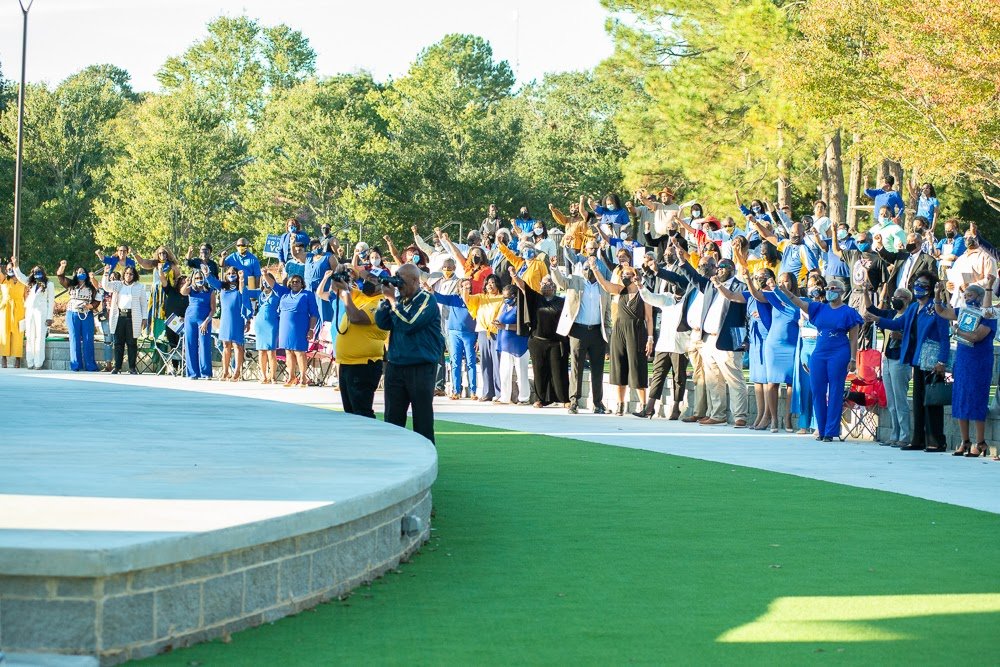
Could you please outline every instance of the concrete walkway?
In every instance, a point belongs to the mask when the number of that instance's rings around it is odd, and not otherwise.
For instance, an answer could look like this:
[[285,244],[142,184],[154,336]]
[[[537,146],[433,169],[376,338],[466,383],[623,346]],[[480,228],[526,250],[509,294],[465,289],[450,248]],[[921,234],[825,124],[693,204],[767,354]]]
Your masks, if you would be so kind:
[[[568,415],[563,408],[534,408],[438,398],[435,402],[436,418],[477,426],[556,436],[609,445],[651,451],[784,473],[858,487],[892,492],[1000,514],[1000,463],[986,458],[970,459],[943,454],[905,452],[863,441],[821,443],[808,436],[741,430],[726,426],[704,427],[660,419],[643,420],[630,416],[596,416],[582,410],[579,415]],[[285,388],[248,383],[194,382],[176,378],[33,372],[40,377],[66,378],[103,383],[178,389],[194,392],[222,393],[248,398],[297,403],[336,409],[341,407],[339,392],[330,388]],[[376,394],[376,412],[382,409],[382,393]],[[13,371],[0,372],[0,384]]]

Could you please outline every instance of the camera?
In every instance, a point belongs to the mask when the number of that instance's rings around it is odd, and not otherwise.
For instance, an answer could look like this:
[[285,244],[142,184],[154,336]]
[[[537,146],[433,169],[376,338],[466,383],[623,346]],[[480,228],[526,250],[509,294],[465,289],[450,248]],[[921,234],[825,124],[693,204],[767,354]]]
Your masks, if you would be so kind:
[[331,278],[334,282],[347,283],[352,282],[352,278],[349,272],[345,271],[337,271],[332,274]]
[[390,286],[398,288],[402,287],[404,283],[402,279],[397,276],[379,276],[378,279],[379,284],[383,286]]

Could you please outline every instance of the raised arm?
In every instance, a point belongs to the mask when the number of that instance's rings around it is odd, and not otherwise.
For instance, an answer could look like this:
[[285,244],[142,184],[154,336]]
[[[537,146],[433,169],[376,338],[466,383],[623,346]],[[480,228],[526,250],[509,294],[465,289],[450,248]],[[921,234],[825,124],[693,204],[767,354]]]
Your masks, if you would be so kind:
[[[319,283],[315,292],[316,296],[322,300],[327,301],[331,301],[331,290],[327,289],[327,285],[330,281],[333,274],[333,270],[327,270]],[[337,283],[334,283],[333,288],[333,292],[338,292]]]
[[570,221],[568,217],[552,204],[549,202],[548,207],[551,215],[554,221],[561,226],[565,227]]
[[[718,277],[714,276],[711,279],[716,288],[727,300],[738,303],[746,303],[746,299],[742,293],[732,291],[725,286]],[[763,301],[763,296],[761,293],[761,298],[758,298],[759,301]],[[759,292],[755,292],[754,296],[756,299]],[[754,288],[751,288],[751,292],[754,293]],[[750,280],[747,285],[752,284]]]
[[776,290],[781,292],[782,295],[791,303],[800,309],[804,313],[808,314],[809,303],[798,296],[792,293],[782,286],[781,284],[776,285]]
[[[811,235],[812,235],[815,242],[822,252],[827,252],[828,246],[825,241],[820,234],[816,227],[812,227],[810,230]],[[835,229],[831,237],[836,238],[837,234]]]
[[438,236],[444,246],[455,259],[458,263],[459,261],[463,267],[467,264],[467,257],[455,243],[451,241],[450,236],[446,233],[435,228],[435,232]]
[[752,225],[756,231],[757,231],[761,238],[769,242],[777,248],[779,242],[777,237],[773,232],[768,230],[764,225],[753,216],[747,216],[748,225]]
[[508,267],[508,271],[513,283],[519,288],[521,292],[527,294],[528,287],[525,281],[518,274],[516,270],[512,267]]
[[601,287],[610,294],[620,294],[624,289],[623,285],[611,283],[609,280],[605,279],[603,275],[597,267],[597,257],[588,257],[588,263]]
[[68,263],[65,259],[60,261],[59,265],[56,271],[56,277],[58,281],[64,288],[69,289],[73,284],[65,277],[65,273]]
[[397,249],[389,235],[384,235],[383,237],[392,256],[397,265],[403,265],[403,260],[399,254]]
[[158,262],[155,260],[149,259],[151,260],[144,259],[137,250],[133,248],[131,251],[131,253],[137,264],[142,268],[146,270],[152,270],[157,266]]
[[435,250],[433,246],[427,243],[419,233],[416,224],[410,227],[413,234],[414,242],[418,247],[421,250],[429,256],[433,254]]

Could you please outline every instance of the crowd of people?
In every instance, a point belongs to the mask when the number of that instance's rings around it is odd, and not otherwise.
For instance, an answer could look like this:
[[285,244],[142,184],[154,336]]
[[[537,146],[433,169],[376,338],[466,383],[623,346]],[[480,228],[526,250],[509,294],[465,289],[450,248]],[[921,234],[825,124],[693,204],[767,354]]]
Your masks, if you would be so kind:
[[[412,230],[413,241],[400,250],[387,235],[380,246],[359,240],[352,250],[341,247],[326,225],[311,239],[298,219],[288,220],[275,267],[264,267],[243,238],[216,259],[209,243],[179,259],[162,245],[148,260],[124,244],[108,257],[99,252],[101,275],[61,262],[54,276],[67,291],[66,317],[73,370],[97,371],[93,347],[95,325],[115,352],[110,372],[136,371],[136,341],[146,332],[183,344],[185,373],[192,379],[213,379],[213,327],[222,349],[221,380],[241,381],[246,346],[251,332],[264,383],[276,382],[277,351],[284,351],[288,386],[307,384],[305,353],[325,322],[333,338],[344,410],[373,418],[374,393],[384,381],[387,420],[402,424],[412,406],[415,429],[433,439],[433,397],[561,407],[575,414],[586,404],[594,413],[653,418],[659,401],[669,400],[669,419],[705,425],[806,434],[827,442],[840,436],[847,378],[860,374],[859,351],[877,349],[891,432],[883,444],[932,452],[947,450],[942,391],[953,388],[950,405],[962,435],[954,454],[985,457],[996,320],[991,300],[998,285],[995,253],[973,224],[962,230],[957,220],[939,221],[940,206],[931,183],[912,193],[919,205],[908,222],[902,198],[888,176],[880,188],[864,190],[873,203],[873,225],[866,231],[832,223],[823,200],[796,220],[790,208],[759,199],[720,206],[714,215],[699,201],[680,202],[668,187],[654,194],[640,190],[627,202],[610,193],[598,201],[582,196],[564,211],[551,204],[546,219],[534,218],[526,206],[508,220],[491,204],[481,225],[455,240],[444,229]],[[12,259],[0,288],[0,352],[35,369],[43,364],[45,332],[52,322],[55,287],[42,266],[34,266],[26,276]],[[604,399],[605,378],[613,388],[613,406]],[[756,406],[751,420],[746,368]],[[140,271],[152,273],[151,287],[140,281]],[[628,411],[630,392],[638,402]]]

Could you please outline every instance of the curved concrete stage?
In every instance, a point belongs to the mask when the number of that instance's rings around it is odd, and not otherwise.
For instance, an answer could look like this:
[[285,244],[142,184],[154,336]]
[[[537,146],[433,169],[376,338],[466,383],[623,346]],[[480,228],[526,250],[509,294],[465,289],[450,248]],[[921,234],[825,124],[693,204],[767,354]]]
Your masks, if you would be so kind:
[[291,404],[109,382],[96,383],[10,370],[0,373],[0,462],[0,647],[3,651],[90,654],[109,664],[200,641],[285,616],[344,593],[394,567],[429,537],[432,486],[438,465],[433,445],[418,435],[372,420]]

